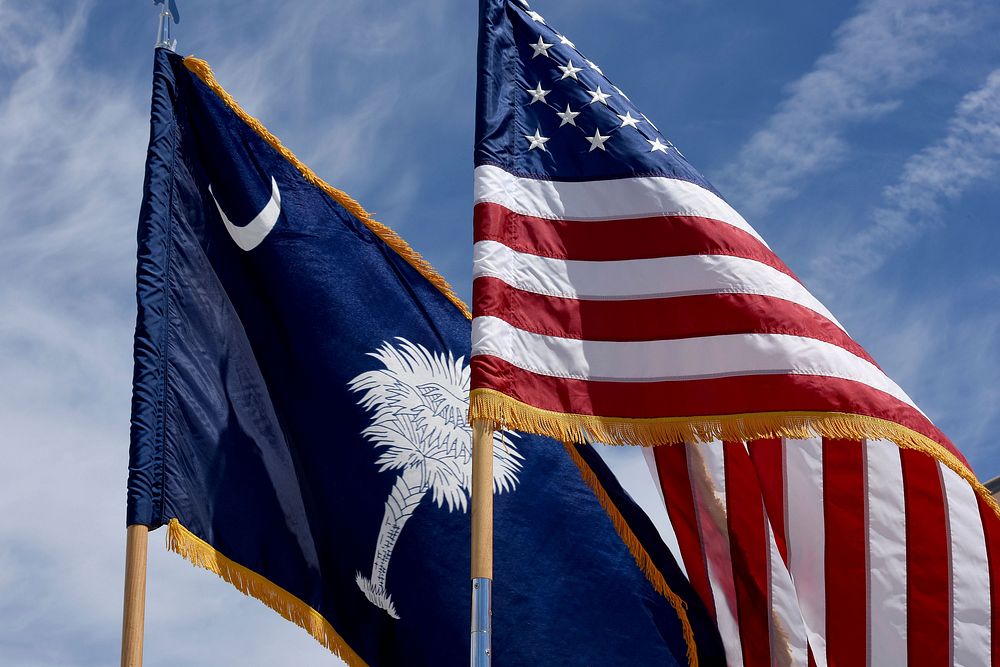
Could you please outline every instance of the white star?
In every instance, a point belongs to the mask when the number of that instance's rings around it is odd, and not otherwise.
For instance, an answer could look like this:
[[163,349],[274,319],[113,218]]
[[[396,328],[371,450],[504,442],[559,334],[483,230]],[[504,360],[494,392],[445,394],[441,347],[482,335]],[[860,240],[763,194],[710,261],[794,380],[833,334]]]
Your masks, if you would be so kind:
[[651,126],[653,127],[653,129],[658,131],[658,128],[642,113],[640,113],[645,121]]
[[567,66],[558,66],[558,69],[562,71],[563,73],[562,77],[560,77],[560,80],[567,78],[573,78],[574,80],[578,80],[576,74],[578,72],[582,71],[582,68],[575,67],[572,62],[572,60],[569,60]]
[[529,105],[534,103],[538,101],[545,103],[545,99],[546,95],[550,93],[550,90],[543,90],[539,81],[535,89],[526,89],[532,95],[532,99]]
[[628,110],[625,115],[616,114],[621,120],[621,127],[629,126],[630,127],[637,128],[637,124],[641,121],[639,119],[631,117],[630,113]]
[[625,99],[629,101],[631,101],[629,97],[617,86],[613,85],[612,87],[616,90],[615,91]]
[[604,144],[611,136],[602,136],[599,131],[599,129],[595,129],[595,135],[591,137],[586,137],[591,145],[588,152],[598,149],[603,151],[606,150]]
[[603,71],[593,62],[589,60],[585,60],[590,67],[592,69],[603,75]]
[[539,127],[534,135],[522,135],[530,141],[529,151],[537,148],[547,153],[547,149],[543,145],[550,140],[550,138],[541,136]]
[[547,52],[553,45],[544,42],[542,36],[539,36],[537,43],[529,44],[534,51],[532,58],[533,59],[539,55],[550,57]]
[[611,95],[603,92],[602,93],[600,86],[598,86],[596,91],[587,91],[592,97],[590,104],[600,102],[607,105],[607,100]]
[[544,25],[545,21],[543,17],[538,13],[532,10],[527,12],[527,15],[535,22],[540,23]]
[[575,48],[575,44],[569,40],[569,39],[562,35],[559,35],[559,40],[561,44],[568,46],[571,48]]
[[651,146],[650,152],[657,152],[657,151],[665,153],[667,152],[668,145],[660,142],[659,138],[652,140],[646,140]]
[[560,117],[562,120],[559,127],[561,127],[566,124],[576,126],[575,120],[574,120],[576,116],[580,115],[580,112],[573,112],[567,103],[565,112],[556,112],[556,115]]

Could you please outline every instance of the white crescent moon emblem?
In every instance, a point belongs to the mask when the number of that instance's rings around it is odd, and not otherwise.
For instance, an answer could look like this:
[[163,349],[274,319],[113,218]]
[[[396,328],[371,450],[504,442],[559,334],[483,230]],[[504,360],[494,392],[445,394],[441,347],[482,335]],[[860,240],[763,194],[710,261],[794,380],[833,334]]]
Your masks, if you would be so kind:
[[280,204],[280,192],[274,178],[271,177],[272,193],[269,201],[253,220],[244,226],[237,226],[233,224],[224,212],[213,192],[210,184],[208,188],[228,232],[238,246],[245,251],[249,251],[261,243],[272,229],[276,223],[281,211]]

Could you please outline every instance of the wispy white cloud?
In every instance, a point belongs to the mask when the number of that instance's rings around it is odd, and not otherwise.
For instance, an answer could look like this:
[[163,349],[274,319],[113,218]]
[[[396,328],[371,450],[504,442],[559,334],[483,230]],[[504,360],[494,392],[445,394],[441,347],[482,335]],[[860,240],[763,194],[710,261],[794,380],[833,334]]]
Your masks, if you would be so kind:
[[976,185],[994,177],[1000,169],[1000,68],[990,74],[983,85],[963,98],[949,122],[944,137],[908,158],[897,182],[884,190],[882,205],[872,213],[872,224],[859,233],[853,231],[850,237],[830,246],[835,249],[814,259],[811,266],[812,273],[820,283],[858,279],[876,270],[899,248],[909,243],[930,226],[938,225],[948,217],[940,214],[944,203],[957,198]]
[[844,134],[853,126],[880,118],[899,107],[902,94],[942,66],[942,52],[976,27],[980,14],[967,0],[871,0],[863,3],[858,13],[837,29],[831,50],[816,61],[814,68],[789,86],[786,97],[761,129],[754,133],[717,181],[742,211],[755,216],[763,214],[773,204],[794,195],[797,188],[806,178],[830,169],[848,156],[848,144]]

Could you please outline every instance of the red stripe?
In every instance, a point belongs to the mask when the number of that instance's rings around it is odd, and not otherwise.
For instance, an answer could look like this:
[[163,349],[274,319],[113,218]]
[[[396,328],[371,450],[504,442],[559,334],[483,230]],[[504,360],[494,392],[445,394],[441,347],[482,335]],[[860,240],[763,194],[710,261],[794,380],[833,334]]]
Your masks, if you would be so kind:
[[655,447],[653,451],[660,483],[671,524],[675,532],[689,580],[714,619],[716,610],[707,571],[687,463],[685,446],[681,445]]
[[870,416],[898,423],[926,436],[941,444],[967,465],[964,458],[944,435],[917,410],[885,393],[855,381],[814,375],[746,375],[706,379],[653,382],[616,382],[558,378],[525,371],[500,358],[489,355],[476,355],[471,358],[472,389],[489,388],[543,410],[610,417],[646,418],[798,411],[817,412],[840,412]]
[[747,667],[771,667],[769,622],[770,612],[768,573],[768,546],[763,503],[749,456],[742,442],[724,442],[727,519],[737,601],[737,610],[744,663]]
[[1000,520],[992,508],[987,505],[983,498],[977,495],[977,499],[985,537],[990,580],[991,622],[991,664],[995,666],[1000,665]]
[[516,289],[495,277],[479,277],[474,282],[474,317],[495,316],[520,329],[539,334],[567,338],[603,341],[633,341],[662,340],[745,333],[785,334],[812,338],[838,346],[873,364],[874,360],[843,330],[823,315],[793,302],[769,296],[742,294],[709,294],[633,300],[581,300],[542,295]]
[[788,561],[786,523],[784,453],[782,440],[777,438],[752,441],[748,443],[749,453],[761,490],[768,519],[770,523],[779,554],[787,567]]
[[823,439],[823,486],[825,539],[826,635],[828,665],[832,667],[850,667],[867,664],[867,617],[868,613],[867,575],[868,571],[867,550],[865,479],[865,463],[862,441]]
[[949,539],[947,534],[946,511],[938,465],[935,459],[915,450],[901,449],[906,519],[907,648],[910,664],[922,667],[949,665],[951,636],[950,607]]
[[603,221],[580,221],[550,220],[522,215],[497,204],[478,203],[474,210],[474,241],[494,240],[520,252],[552,258],[601,261],[696,255],[727,255],[755,260],[795,278],[790,269],[769,249],[751,234],[729,224],[707,218],[688,216],[665,216]]

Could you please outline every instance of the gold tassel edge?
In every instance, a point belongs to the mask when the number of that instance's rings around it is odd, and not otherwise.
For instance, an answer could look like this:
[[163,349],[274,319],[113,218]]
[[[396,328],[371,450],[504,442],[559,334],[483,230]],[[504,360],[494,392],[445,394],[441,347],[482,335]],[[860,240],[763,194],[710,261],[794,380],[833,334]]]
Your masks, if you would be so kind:
[[928,437],[897,423],[869,416],[835,412],[813,412],[799,411],[643,419],[599,416],[554,412],[529,405],[495,390],[481,388],[470,391],[469,421],[485,421],[497,429],[507,429],[549,436],[563,442],[653,446],[717,440],[742,441],[776,438],[802,439],[816,437],[861,440],[889,440],[904,449],[916,450],[933,457],[969,483],[1000,519],[1000,504],[962,461],[944,446]]
[[192,533],[175,518],[170,520],[167,527],[167,548],[187,560],[195,566],[213,572],[245,595],[255,598],[287,620],[301,627],[321,644],[345,662],[351,667],[367,667],[367,665],[341,637],[321,614],[296,596],[253,571],[221,554],[211,545]]
[[563,443],[569,455],[578,468],[583,479],[593,492],[610,519],[619,537],[629,550],[637,565],[657,592],[665,597],[676,611],[682,626],[682,631],[687,647],[687,656],[689,667],[698,667],[699,661],[693,629],[687,614],[687,606],[683,599],[670,588],[663,575],[655,565],[645,549],[604,489],[599,480],[577,451],[573,444]]

